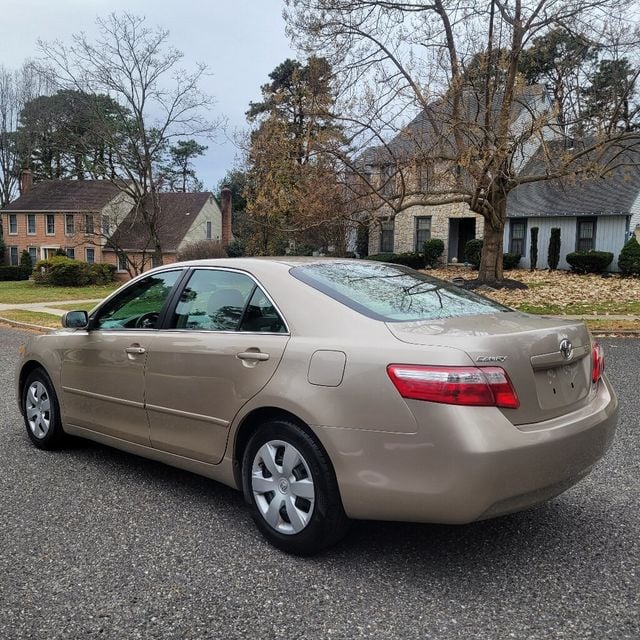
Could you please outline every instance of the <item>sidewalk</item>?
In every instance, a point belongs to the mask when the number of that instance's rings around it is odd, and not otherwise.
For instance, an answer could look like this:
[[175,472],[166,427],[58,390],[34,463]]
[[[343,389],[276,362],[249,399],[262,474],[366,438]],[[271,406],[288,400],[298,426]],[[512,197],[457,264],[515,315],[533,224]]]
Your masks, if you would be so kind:
[[69,309],[57,309],[56,305],[68,306],[70,304],[77,304],[77,310],[84,309],[89,310],[98,303],[102,301],[102,297],[97,299],[73,300],[53,301],[49,302],[29,303],[0,304],[0,317],[3,311],[13,310],[36,311],[62,316]]

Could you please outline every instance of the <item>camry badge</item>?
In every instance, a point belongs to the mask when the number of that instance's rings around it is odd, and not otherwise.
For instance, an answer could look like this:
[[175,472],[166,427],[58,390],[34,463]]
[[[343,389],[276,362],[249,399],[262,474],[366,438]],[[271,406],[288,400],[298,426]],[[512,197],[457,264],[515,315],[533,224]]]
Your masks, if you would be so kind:
[[564,338],[560,343],[559,349],[561,353],[565,360],[571,359],[573,352],[573,346],[570,340]]
[[504,362],[507,358],[507,356],[498,355],[496,356],[481,356],[477,357],[476,361],[481,363],[494,362]]

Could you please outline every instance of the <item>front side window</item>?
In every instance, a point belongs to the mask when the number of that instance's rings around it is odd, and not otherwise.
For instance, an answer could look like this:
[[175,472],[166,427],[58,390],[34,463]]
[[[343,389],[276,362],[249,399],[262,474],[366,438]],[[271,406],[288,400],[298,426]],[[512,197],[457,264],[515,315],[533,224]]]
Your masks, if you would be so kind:
[[86,235],[90,235],[94,233],[94,219],[92,214],[85,214],[85,233]]
[[74,235],[75,231],[74,214],[65,214],[65,235]]
[[415,230],[415,252],[422,252],[424,243],[431,239],[431,217],[417,217],[415,220],[416,229]]
[[29,247],[28,250],[31,259],[32,265],[36,265],[35,264],[37,260],[37,248],[35,247]]
[[109,301],[101,308],[92,324],[94,329],[111,330],[140,329],[155,329],[160,314],[174,286],[182,272],[181,270],[174,270],[146,277],[129,286]]
[[15,235],[18,231],[17,220],[17,215],[15,214],[10,214],[9,217],[9,234]]
[[49,235],[54,235],[55,233],[55,215],[51,214],[47,214],[46,219],[46,234]]
[[404,322],[493,313],[510,310],[504,306],[443,281],[401,266],[370,263],[363,262],[314,264],[291,268],[290,272],[293,276],[350,308],[368,317],[388,322]]
[[577,234],[576,251],[589,251],[595,249],[596,227],[596,217],[589,217],[585,218],[577,218]]
[[36,218],[35,214],[28,214],[27,217],[27,233],[30,235],[35,235],[36,233]]
[[380,243],[380,253],[386,253],[393,252],[394,248],[394,220],[389,220],[381,222]]
[[526,236],[527,226],[525,217],[517,219],[515,218],[510,220],[510,238],[509,249],[510,253],[516,254],[521,256],[525,256],[526,244]]
[[18,266],[19,264],[19,260],[18,247],[16,246],[11,246],[10,249],[10,265],[13,266]]
[[194,271],[181,295],[175,310],[171,326],[180,329],[215,331],[237,331],[278,333],[286,331],[284,323],[265,293],[257,286],[253,279],[244,274],[221,270],[202,269]]
[[95,262],[95,249],[93,248],[86,248],[85,252],[86,262],[92,264]]

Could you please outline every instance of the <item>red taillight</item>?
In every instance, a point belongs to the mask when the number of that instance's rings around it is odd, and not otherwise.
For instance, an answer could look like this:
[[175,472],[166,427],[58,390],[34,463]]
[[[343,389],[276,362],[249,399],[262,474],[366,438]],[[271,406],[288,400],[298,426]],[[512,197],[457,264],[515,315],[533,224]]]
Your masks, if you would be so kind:
[[602,347],[598,343],[594,343],[592,347],[592,381],[594,384],[598,382],[601,377],[604,370],[604,353]]
[[405,398],[460,405],[481,406],[495,406],[505,408],[518,408],[519,401],[506,372],[501,367],[459,367],[408,365],[392,364],[387,367],[388,375],[400,393]]

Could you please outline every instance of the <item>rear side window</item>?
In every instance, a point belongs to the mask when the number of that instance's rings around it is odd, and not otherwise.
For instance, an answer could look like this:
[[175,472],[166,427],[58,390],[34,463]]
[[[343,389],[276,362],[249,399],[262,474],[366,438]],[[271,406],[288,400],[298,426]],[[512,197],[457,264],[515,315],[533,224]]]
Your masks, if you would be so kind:
[[181,294],[174,313],[172,326],[179,329],[185,329],[211,331],[238,331],[279,333],[285,331],[284,323],[264,292],[257,285],[254,280],[245,274],[229,271],[208,269],[194,271]]
[[294,267],[290,272],[293,276],[349,307],[369,317],[388,322],[402,322],[492,313],[510,310],[506,307],[443,281],[405,267],[364,261],[345,263],[320,263]]

